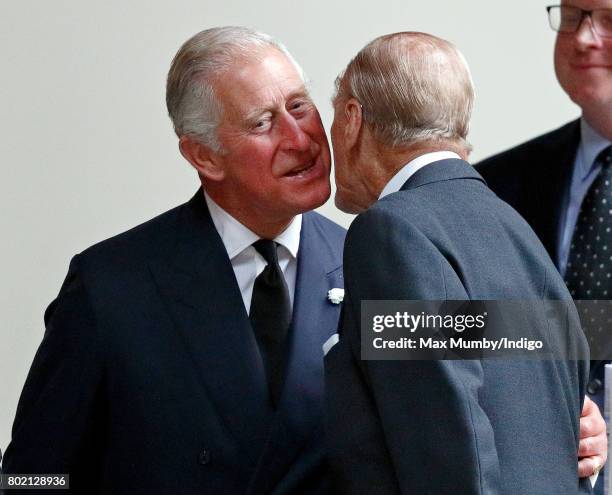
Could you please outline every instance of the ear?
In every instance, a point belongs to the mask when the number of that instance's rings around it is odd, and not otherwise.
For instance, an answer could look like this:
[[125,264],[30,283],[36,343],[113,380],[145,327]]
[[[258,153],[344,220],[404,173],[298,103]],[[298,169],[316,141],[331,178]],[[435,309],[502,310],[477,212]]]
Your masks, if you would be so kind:
[[358,141],[361,132],[363,121],[362,106],[357,99],[350,97],[344,105],[346,124],[344,131],[345,135],[345,142],[347,150],[354,148]]
[[224,179],[225,175],[224,169],[219,158],[219,154],[215,152],[209,147],[201,143],[191,136],[182,136],[179,140],[179,148],[182,155],[194,168],[200,176],[207,180],[218,182]]

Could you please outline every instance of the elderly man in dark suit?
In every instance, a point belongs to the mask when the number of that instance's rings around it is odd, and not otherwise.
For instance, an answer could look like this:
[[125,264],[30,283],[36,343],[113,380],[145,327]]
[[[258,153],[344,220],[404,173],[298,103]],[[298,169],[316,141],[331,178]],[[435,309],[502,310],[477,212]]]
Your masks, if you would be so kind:
[[[339,78],[332,131],[337,185],[336,204],[344,210],[360,213],[348,231],[344,255],[346,295],[339,330],[339,340],[326,354],[326,409],[331,461],[339,492],[350,493],[512,494],[591,493],[588,479],[579,479],[575,457],[578,447],[579,417],[588,375],[588,362],[567,360],[384,360],[362,360],[363,343],[359,327],[363,300],[488,300],[492,299],[565,300],[571,308],[571,297],[540,241],[522,218],[488,188],[479,174],[465,161],[470,150],[466,138],[473,99],[472,81],[465,60],[452,44],[424,33],[398,33],[378,38],[362,48]],[[581,356],[589,356],[584,336],[576,324],[569,333]],[[548,335],[548,327],[532,329],[542,336]]]
[[197,172],[202,185],[190,201],[134,229],[93,246],[75,257],[58,296],[45,313],[46,331],[23,390],[4,462],[4,473],[69,473],[72,493],[153,494],[318,494],[330,492],[322,436],[323,342],[335,331],[340,307],[328,299],[328,290],[342,287],[341,253],[345,230],[312,211],[326,201],[330,193],[330,152],[320,116],[307,92],[301,70],[282,45],[266,35],[248,29],[228,27],[205,30],[187,41],[176,55],[168,76],[167,103],[182,153]]
[[[612,188],[608,187],[612,180],[612,58],[612,0],[569,0],[547,8],[550,25],[557,33],[554,56],[555,71],[561,87],[582,110],[581,118],[477,164],[477,169],[497,195],[516,209],[527,221],[539,237],[565,280],[572,295],[576,300],[612,299],[612,261],[607,245],[612,239],[612,217],[609,206],[612,202]],[[602,410],[604,402],[604,368],[606,353],[603,349],[594,349],[587,392]],[[601,466],[606,457],[596,457],[584,464],[588,470],[592,461]],[[602,483],[597,484],[598,493],[603,493]],[[592,450],[583,450],[580,454],[589,455]]]

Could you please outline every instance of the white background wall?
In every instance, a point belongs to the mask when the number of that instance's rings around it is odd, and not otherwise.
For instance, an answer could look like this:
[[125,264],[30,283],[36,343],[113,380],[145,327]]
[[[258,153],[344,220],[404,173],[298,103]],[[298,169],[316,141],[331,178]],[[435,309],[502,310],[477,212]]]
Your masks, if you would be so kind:
[[[440,0],[428,3],[411,0],[343,1],[311,0],[307,2],[226,0],[217,2],[210,0],[105,0],[24,0],[3,3],[0,15],[0,236],[0,447],[6,448],[18,398],[36,349],[43,335],[42,313],[60,287],[71,257],[91,244],[133,226],[188,199],[198,186],[197,178],[179,154],[164,103],[165,76],[172,57],[182,42],[199,30],[219,25],[248,25],[270,33],[285,42],[311,78],[313,95],[328,128],[332,117],[330,98],[335,76],[364,44],[380,34],[406,30],[428,31],[456,43],[470,63],[478,92],[471,133],[474,161],[575,118],[579,111],[558,88],[552,66],[553,33],[549,28],[544,7],[550,0],[518,0],[510,2]],[[338,212],[330,201],[321,211],[348,227],[351,218]]]

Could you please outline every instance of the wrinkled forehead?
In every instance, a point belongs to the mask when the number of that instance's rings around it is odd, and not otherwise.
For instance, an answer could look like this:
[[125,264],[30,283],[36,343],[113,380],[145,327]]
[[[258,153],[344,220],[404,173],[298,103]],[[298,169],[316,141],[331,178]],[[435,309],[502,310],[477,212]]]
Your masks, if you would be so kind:
[[215,85],[215,90],[223,105],[227,110],[257,107],[265,108],[283,104],[288,99],[298,96],[309,96],[301,75],[292,61],[281,51],[274,49],[268,49],[250,57],[239,57],[225,73],[216,78]]

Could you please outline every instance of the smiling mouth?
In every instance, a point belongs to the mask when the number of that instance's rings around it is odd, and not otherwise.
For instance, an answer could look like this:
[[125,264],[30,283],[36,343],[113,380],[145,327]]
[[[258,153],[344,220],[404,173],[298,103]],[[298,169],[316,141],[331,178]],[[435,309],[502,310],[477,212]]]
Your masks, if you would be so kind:
[[585,63],[583,64],[572,64],[571,67],[575,69],[581,70],[590,69],[609,69],[612,67],[611,66],[603,64],[591,64]]
[[302,177],[312,170],[316,163],[316,160],[313,160],[306,164],[295,168],[284,175],[287,177]]

